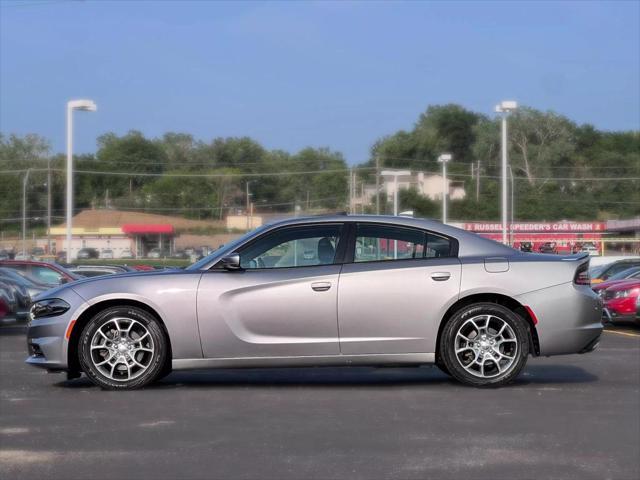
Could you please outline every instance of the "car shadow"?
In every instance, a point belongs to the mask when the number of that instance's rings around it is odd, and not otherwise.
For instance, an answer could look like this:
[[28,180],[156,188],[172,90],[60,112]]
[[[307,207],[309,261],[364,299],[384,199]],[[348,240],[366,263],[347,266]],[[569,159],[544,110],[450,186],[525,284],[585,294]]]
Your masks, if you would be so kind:
[[[442,372],[436,367],[409,368],[339,367],[319,367],[311,368],[224,369],[174,372],[162,380],[146,387],[145,390],[163,390],[179,388],[222,388],[245,387],[354,387],[368,387],[385,386],[406,387],[432,385],[445,385],[449,384],[453,387],[463,387],[461,384]],[[503,388],[508,388],[514,386],[588,383],[596,381],[598,377],[578,367],[567,365],[553,365],[543,366],[533,365],[527,367],[513,383]],[[57,386],[67,388],[85,388],[94,386],[85,376],[78,379],[60,382]]]

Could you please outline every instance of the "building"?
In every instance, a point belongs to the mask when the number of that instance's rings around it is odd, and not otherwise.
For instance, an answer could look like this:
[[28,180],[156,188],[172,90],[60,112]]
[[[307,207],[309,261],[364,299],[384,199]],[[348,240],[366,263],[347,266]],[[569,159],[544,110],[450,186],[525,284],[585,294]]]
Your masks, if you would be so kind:
[[[421,195],[435,201],[441,201],[443,189],[443,176],[435,174],[427,174],[424,172],[411,172],[409,175],[399,176],[397,181],[398,191],[414,188]],[[466,192],[464,186],[464,182],[447,178],[446,182],[448,198],[451,200],[459,200],[466,198]],[[356,205],[366,205],[375,203],[376,185],[364,185],[361,190],[359,198],[354,199]],[[386,194],[387,199],[392,199],[395,192],[396,184],[394,178],[383,176],[380,177],[380,191]]]
[[[105,250],[112,250],[114,258],[119,258],[126,252],[138,257],[147,255],[150,250],[159,248],[170,254],[176,247],[176,240],[180,231],[207,229],[219,226],[219,222],[202,221],[147,213],[122,211],[107,209],[102,210],[85,210],[73,217],[72,230],[71,258],[75,258],[80,248],[94,248],[101,252]],[[52,253],[67,250],[66,233],[66,223],[51,228],[52,244]]]

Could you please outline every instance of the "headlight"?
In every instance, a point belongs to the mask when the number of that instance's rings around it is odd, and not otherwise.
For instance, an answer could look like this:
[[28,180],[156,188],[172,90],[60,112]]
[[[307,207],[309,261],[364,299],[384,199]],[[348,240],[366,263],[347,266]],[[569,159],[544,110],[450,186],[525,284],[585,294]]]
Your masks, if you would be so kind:
[[635,295],[640,289],[636,288],[631,288],[633,289],[621,290],[614,293],[614,298],[624,298]]
[[61,299],[45,299],[36,302],[31,306],[30,315],[31,319],[61,315],[70,309],[70,305],[65,301]]

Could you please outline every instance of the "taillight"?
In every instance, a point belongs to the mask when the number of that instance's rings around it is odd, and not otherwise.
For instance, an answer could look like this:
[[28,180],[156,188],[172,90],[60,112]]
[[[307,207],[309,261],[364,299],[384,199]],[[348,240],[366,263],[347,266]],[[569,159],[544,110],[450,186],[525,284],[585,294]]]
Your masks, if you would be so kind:
[[589,266],[588,262],[581,265],[577,270],[574,279],[574,283],[578,285],[591,285],[591,280],[590,275],[588,270]]

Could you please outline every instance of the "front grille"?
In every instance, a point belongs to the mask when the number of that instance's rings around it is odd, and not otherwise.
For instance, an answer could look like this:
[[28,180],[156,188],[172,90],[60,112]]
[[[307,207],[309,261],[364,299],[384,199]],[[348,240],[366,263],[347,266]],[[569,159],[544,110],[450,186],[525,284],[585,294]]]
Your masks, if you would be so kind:
[[38,345],[34,343],[29,343],[28,346],[29,353],[31,356],[38,357],[44,357],[44,354]]

